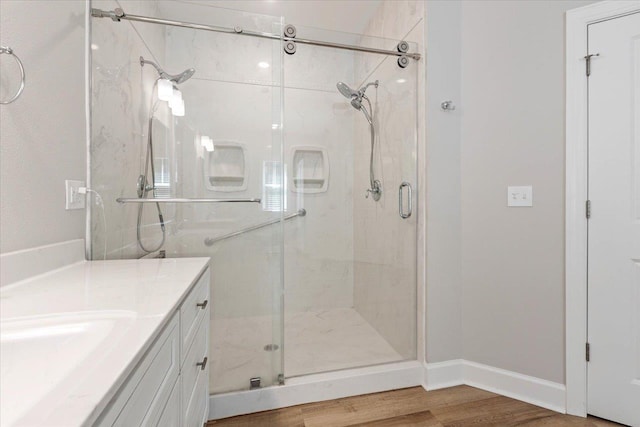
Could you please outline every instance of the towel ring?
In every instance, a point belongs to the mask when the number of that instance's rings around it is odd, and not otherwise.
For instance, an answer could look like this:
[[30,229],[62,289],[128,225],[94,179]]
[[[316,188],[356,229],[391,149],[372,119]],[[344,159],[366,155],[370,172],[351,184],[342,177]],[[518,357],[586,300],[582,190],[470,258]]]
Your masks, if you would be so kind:
[[24,89],[25,85],[25,71],[23,65],[21,61],[13,52],[12,48],[5,46],[0,46],[0,54],[6,54],[10,55],[14,57],[20,69],[21,75],[21,83],[19,88],[15,95],[10,99],[8,101],[4,101],[0,100],[0,104],[9,104],[13,102],[20,96]]

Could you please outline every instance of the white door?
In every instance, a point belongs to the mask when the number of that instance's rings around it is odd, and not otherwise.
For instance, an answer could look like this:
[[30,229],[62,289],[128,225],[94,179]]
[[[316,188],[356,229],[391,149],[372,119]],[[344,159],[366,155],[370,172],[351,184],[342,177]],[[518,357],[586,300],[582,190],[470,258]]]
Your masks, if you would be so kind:
[[591,215],[588,228],[588,337],[590,345],[590,360],[588,364],[588,412],[593,415],[633,426],[640,426],[640,12],[590,25],[588,31],[589,54],[600,54],[592,58],[590,75],[588,79],[589,113],[589,196],[591,203]]

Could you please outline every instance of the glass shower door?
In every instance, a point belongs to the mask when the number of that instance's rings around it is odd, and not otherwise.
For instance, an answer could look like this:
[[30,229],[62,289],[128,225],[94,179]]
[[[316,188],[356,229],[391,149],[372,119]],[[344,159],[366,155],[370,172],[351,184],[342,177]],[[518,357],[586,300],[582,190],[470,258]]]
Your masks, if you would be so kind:
[[[282,381],[283,328],[283,212],[286,207],[282,141],[282,42],[157,24],[93,19],[91,27],[92,98],[90,160],[91,187],[101,194],[105,208],[94,206],[90,211],[92,259],[156,257],[161,249],[166,257],[211,257],[211,281],[210,392],[217,393],[274,385]],[[170,1],[154,2],[94,0],[91,7],[110,11],[121,6],[126,13],[180,21],[282,34],[281,18],[244,13],[197,4]],[[140,66],[141,56],[173,74],[193,67],[193,76],[175,84],[171,95],[181,94],[184,110],[158,98],[157,71],[152,65]],[[143,175],[147,164],[147,179],[154,187],[143,197],[159,199],[161,218],[155,204],[115,203],[118,197],[137,198],[138,175]],[[220,199],[261,199],[261,203],[164,203],[165,198]]]
[[[305,209],[305,216],[285,221],[285,376],[290,377],[415,359],[417,354],[416,201],[417,92],[418,64],[411,60],[407,68],[398,67],[397,57],[300,44],[295,54],[285,57],[285,159],[290,171],[287,183],[288,214]],[[298,37],[395,51],[398,41],[297,26]],[[367,87],[363,99],[354,103],[342,94]],[[381,188],[378,201],[371,192],[373,181],[378,181]],[[419,47],[410,42],[409,51],[417,52]],[[373,127],[375,139],[371,141]]]

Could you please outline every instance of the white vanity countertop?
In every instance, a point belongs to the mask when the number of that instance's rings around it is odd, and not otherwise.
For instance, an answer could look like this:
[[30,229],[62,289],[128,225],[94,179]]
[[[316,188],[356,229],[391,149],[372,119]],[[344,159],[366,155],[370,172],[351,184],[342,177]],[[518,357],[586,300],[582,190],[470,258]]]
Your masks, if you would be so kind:
[[209,258],[182,258],[176,259],[116,260],[112,261],[84,261],[42,275],[0,288],[0,426],[73,426],[92,425],[139,361],[208,264]]

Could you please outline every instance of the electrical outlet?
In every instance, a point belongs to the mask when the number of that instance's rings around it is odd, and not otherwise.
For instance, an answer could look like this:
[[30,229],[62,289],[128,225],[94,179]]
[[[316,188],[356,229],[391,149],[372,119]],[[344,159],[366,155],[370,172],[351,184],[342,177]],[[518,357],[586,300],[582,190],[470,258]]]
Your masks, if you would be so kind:
[[507,207],[529,207],[533,206],[533,195],[532,186],[509,186],[507,193]]
[[80,188],[85,186],[84,181],[69,180],[65,180],[65,186],[66,202],[65,206],[66,210],[72,210],[81,209],[85,208],[85,194],[81,194],[79,191]]

